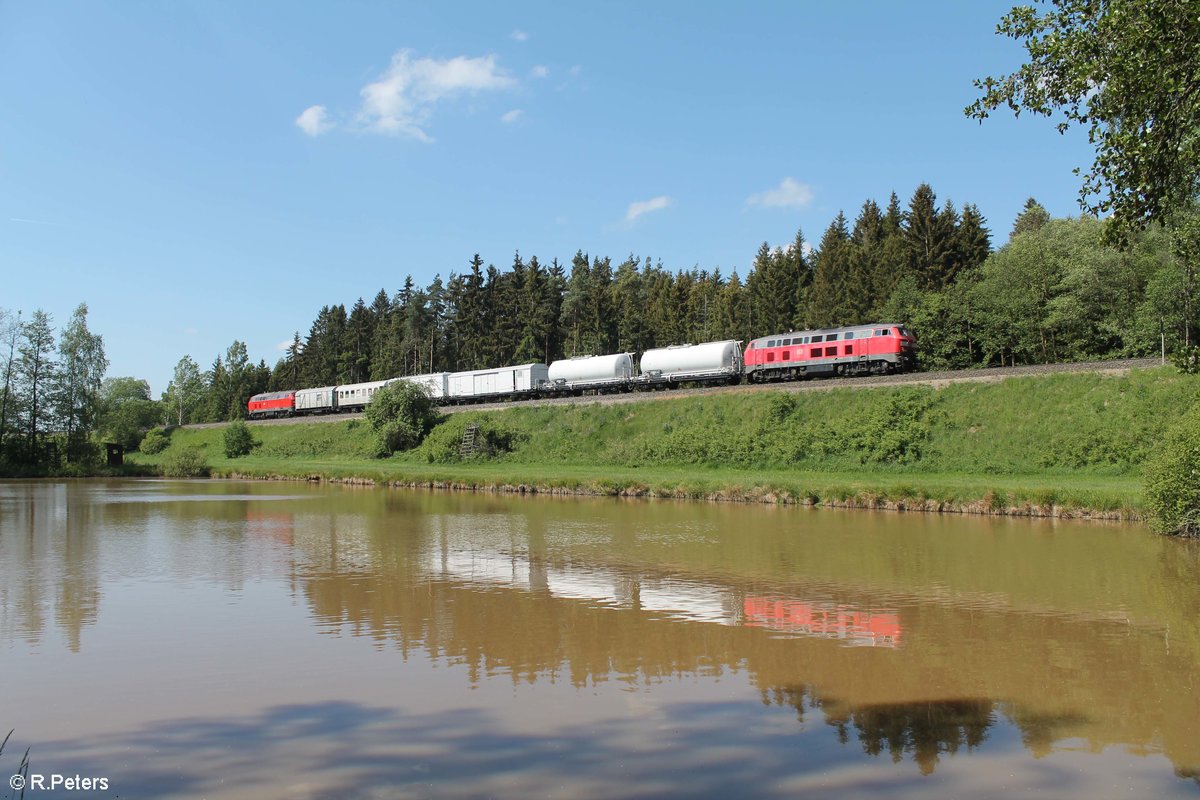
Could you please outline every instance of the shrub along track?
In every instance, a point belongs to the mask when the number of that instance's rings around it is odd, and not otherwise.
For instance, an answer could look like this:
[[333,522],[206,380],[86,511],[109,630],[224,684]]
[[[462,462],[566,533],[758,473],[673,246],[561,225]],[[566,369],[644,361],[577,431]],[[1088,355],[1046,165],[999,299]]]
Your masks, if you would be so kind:
[[[679,398],[718,393],[777,391],[790,392],[821,391],[845,388],[863,389],[910,385],[928,385],[936,388],[954,383],[977,382],[997,382],[1008,378],[1063,373],[1093,373],[1117,375],[1126,374],[1132,369],[1144,369],[1159,366],[1161,362],[1155,358],[1144,358],[1093,362],[1086,362],[909,373],[870,377],[821,378],[799,381],[729,386],[708,386],[682,389],[548,398],[536,400],[442,406],[442,412],[503,410],[519,405],[523,407],[549,406],[579,403],[615,404]],[[307,416],[249,421],[253,425],[274,425],[319,422],[336,422],[363,418],[363,413]],[[201,429],[225,426],[224,422],[188,425],[189,428]]]

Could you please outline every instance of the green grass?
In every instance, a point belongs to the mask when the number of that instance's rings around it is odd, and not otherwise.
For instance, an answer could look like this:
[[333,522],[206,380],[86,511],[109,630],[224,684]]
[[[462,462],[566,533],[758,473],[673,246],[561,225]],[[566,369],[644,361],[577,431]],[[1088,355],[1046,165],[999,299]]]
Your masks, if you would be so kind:
[[[174,449],[193,444],[203,450],[215,474],[336,478],[408,483],[448,483],[480,487],[525,485],[554,490],[874,505],[948,505],[986,510],[1062,507],[1135,515],[1141,510],[1140,467],[1168,425],[1194,403],[1200,390],[1200,378],[1158,368],[1122,376],[1068,374],[1010,379],[1000,382],[797,393],[772,392],[732,393],[604,406],[591,403],[450,414],[417,449],[383,460],[371,458],[373,435],[366,423],[350,422],[251,427],[261,443],[249,457],[225,459],[220,430],[175,430],[169,450],[159,456],[134,455],[137,462],[153,466]],[[464,428],[472,422],[479,424],[498,452],[465,460],[457,453]]]

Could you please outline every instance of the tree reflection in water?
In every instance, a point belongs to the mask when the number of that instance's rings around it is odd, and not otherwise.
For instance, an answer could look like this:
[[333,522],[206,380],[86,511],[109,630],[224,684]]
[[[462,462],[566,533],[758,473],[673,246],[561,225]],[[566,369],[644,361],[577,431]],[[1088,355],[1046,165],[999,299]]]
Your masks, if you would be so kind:
[[922,774],[932,774],[942,754],[954,754],[965,746],[969,751],[981,746],[987,737],[988,730],[997,720],[997,703],[986,699],[966,699],[854,706],[838,700],[819,698],[809,686],[792,686],[764,692],[764,701],[795,707],[799,720],[803,721],[806,710],[818,710],[823,713],[826,723],[836,729],[839,743],[849,744],[852,728],[867,755],[878,756],[887,751],[895,763],[900,763],[905,753],[910,753]]

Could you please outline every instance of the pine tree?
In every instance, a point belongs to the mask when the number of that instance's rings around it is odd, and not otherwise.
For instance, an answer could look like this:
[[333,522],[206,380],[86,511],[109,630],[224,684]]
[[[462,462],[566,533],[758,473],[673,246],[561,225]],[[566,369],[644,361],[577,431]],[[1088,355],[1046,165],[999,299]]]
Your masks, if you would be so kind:
[[1050,216],[1046,209],[1032,197],[1029,196],[1021,213],[1016,217],[1010,236],[1010,240],[1023,233],[1036,231],[1043,227],[1050,220]]
[[956,247],[963,271],[971,271],[981,266],[991,252],[990,232],[985,225],[986,221],[975,205],[967,203],[964,207],[958,231]]
[[372,346],[374,336],[372,314],[360,296],[351,311],[340,347],[345,362],[339,371],[347,375],[349,382],[356,383],[365,381],[369,378]]
[[426,292],[427,298],[427,313],[426,317],[428,324],[425,338],[426,356],[425,367],[419,372],[435,372],[435,362],[441,355],[441,350],[444,339],[446,320],[446,291],[439,273],[435,275]]
[[870,322],[872,309],[879,300],[880,287],[886,284],[883,261],[883,248],[885,237],[885,222],[883,214],[875,202],[870,199],[864,203],[850,236],[851,240],[849,254],[850,289],[848,293],[849,317],[846,321],[854,324]]
[[849,307],[850,237],[844,213],[840,212],[824,233],[816,256],[814,274],[805,326],[819,328],[841,325],[851,312]]
[[952,248],[954,236],[953,228],[947,229],[947,216],[939,214],[935,204],[936,196],[929,184],[921,184],[915,191],[908,210],[904,216],[904,236],[908,251],[909,269],[924,289],[938,289],[944,284],[948,253]]
[[875,302],[868,315],[875,321],[888,321],[886,311],[897,288],[907,277],[911,278],[908,248],[903,229],[903,217],[898,196],[892,191],[882,222],[883,236],[879,254],[880,262],[876,273],[875,292]]
[[931,264],[931,277],[930,286],[936,291],[953,283],[962,265],[959,244],[959,233],[960,217],[954,204],[948,199],[936,216],[936,229],[942,252],[939,260]]
[[587,322],[587,310],[591,295],[591,270],[589,257],[580,250],[575,255],[572,260],[572,266],[562,306],[564,324],[567,335],[565,349],[568,356],[584,355],[584,338]]

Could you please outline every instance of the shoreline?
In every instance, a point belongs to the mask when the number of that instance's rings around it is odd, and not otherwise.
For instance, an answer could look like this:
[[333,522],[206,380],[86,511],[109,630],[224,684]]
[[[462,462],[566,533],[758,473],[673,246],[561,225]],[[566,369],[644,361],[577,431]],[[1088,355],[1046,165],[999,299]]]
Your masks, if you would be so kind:
[[476,493],[570,497],[610,497],[797,506],[872,511],[929,513],[1099,521],[1104,522],[1143,522],[1145,516],[1133,509],[1098,509],[1067,503],[1040,504],[1030,501],[1012,503],[992,492],[977,500],[965,501],[920,497],[889,498],[883,493],[867,490],[844,497],[821,497],[815,494],[763,487],[747,490],[737,486],[709,491],[647,486],[643,484],[616,484],[609,486],[582,484],[567,486],[533,483],[479,482],[466,480],[412,479],[380,479],[364,476],[340,476],[317,473],[302,475],[214,470],[210,477],[236,480],[307,482],[368,487]]

